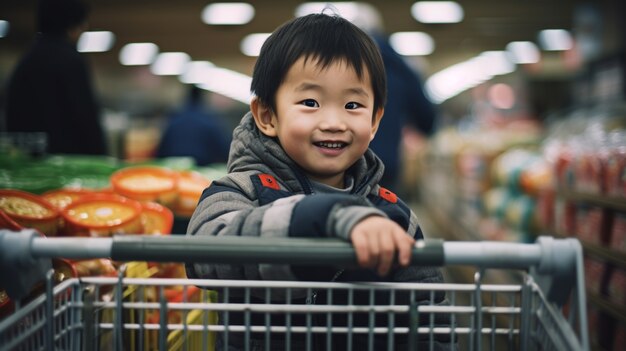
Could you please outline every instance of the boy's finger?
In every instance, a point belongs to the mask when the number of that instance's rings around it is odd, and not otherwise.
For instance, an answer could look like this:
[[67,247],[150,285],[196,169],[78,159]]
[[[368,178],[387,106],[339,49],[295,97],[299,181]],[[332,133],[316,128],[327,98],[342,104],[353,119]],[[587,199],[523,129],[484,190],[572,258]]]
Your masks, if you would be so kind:
[[397,246],[398,244],[398,259],[401,266],[406,266],[410,263],[411,255],[414,243],[414,239],[408,236],[403,232],[397,237],[398,239]]
[[382,235],[377,237],[380,250],[378,257],[378,271],[379,275],[386,275],[391,267],[393,263],[394,258],[396,249],[396,244],[394,239],[389,240],[388,236]]
[[352,244],[355,250],[356,255],[358,264],[362,267],[368,267],[370,264],[370,256],[369,249],[367,243],[367,238],[363,235],[355,234],[352,235]]

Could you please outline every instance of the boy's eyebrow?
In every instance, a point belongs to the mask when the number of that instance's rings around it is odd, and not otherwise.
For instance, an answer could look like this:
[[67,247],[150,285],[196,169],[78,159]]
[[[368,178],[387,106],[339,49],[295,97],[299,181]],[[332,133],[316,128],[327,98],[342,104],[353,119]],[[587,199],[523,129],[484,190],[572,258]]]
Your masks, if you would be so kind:
[[[317,90],[322,90],[322,86],[321,86],[317,84],[304,82],[297,86],[296,85],[295,91],[302,92],[300,91]],[[367,97],[369,96],[365,89],[359,87],[355,87],[353,88],[348,88],[343,91],[345,91],[349,93],[357,95],[361,95]]]

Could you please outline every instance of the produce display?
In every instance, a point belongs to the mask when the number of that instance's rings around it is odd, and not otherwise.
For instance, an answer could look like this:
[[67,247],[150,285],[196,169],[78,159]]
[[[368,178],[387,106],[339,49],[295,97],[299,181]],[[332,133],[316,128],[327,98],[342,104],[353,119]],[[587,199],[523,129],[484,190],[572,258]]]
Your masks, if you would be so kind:
[[41,197],[24,191],[11,189],[0,189],[0,210],[18,224],[24,227],[36,229],[47,235],[53,236],[57,235],[58,227],[59,213],[55,207]]
[[137,234],[143,232],[143,227],[141,219],[142,207],[139,202],[116,194],[96,194],[84,196],[63,209],[62,214],[65,221],[65,231],[77,236],[111,236],[117,234]]
[[[211,180],[225,173],[225,167],[220,165],[214,167],[196,168],[185,159],[159,160],[150,164],[128,165],[107,157],[55,155],[45,159],[32,159],[0,154],[0,229],[8,229],[18,232],[24,228],[34,228],[43,236],[78,236],[97,237],[117,235],[170,235],[176,218],[188,218],[193,212],[203,190],[210,185]],[[117,276],[119,268],[124,262],[113,262],[109,259],[71,260],[53,259],[55,284],[72,277],[101,276]],[[128,262],[129,267],[143,267],[139,273],[135,272],[133,276],[176,278],[185,278],[184,264],[175,263]],[[14,305],[0,286],[0,318],[12,312]],[[180,287],[175,286],[165,292],[168,299],[176,299],[181,292]],[[42,294],[41,286],[36,286],[27,299]]]

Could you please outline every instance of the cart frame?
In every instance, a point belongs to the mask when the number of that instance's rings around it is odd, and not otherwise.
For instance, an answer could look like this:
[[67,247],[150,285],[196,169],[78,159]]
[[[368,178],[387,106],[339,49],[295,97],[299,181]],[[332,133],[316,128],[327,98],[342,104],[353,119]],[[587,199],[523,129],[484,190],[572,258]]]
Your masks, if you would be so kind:
[[[499,337],[519,343],[519,349],[525,350],[540,345],[546,349],[569,350],[589,350],[581,245],[577,240],[541,237],[533,244],[490,242],[455,242],[419,241],[414,250],[412,263],[443,266],[466,265],[476,266],[475,282],[471,284],[362,283],[209,280],[140,278],[127,278],[122,270],[117,278],[95,277],[67,280],[53,287],[51,272],[46,269],[46,293],[0,322],[0,350],[29,349],[54,349],[60,345],[69,350],[102,349],[102,336],[107,335],[112,349],[127,349],[128,335],[134,335],[133,349],[175,349],[176,338],[209,349],[218,334],[228,343],[229,336],[238,334],[247,350],[254,335],[284,335],[285,339],[304,337],[307,349],[312,349],[311,340],[320,338],[329,345],[333,335],[365,335],[370,342],[380,335],[386,336],[387,349],[393,349],[395,338],[406,337],[411,347],[419,340],[429,340],[431,347],[437,334],[451,335],[451,345],[463,339],[471,350],[495,349]],[[313,263],[323,261],[354,266],[355,253],[348,243],[332,240],[289,239],[260,241],[186,237],[160,238],[143,236],[104,238],[40,238],[30,233],[11,233],[0,230],[0,266],[4,270],[24,269],[41,270],[50,257],[83,258],[109,257],[123,261],[142,260],[167,262],[188,260],[225,263]],[[272,297],[260,302],[250,300],[255,291],[293,293],[304,289],[309,296],[315,291],[355,291],[395,293],[445,292],[450,302],[449,306],[423,305],[332,305],[275,303]],[[371,323],[367,326],[337,326],[332,323],[309,323],[313,317],[323,321],[327,316],[369,314],[371,321],[379,315],[393,316],[408,313],[411,323],[408,327],[391,323],[383,327]],[[307,320],[306,325],[228,324],[228,313],[262,314],[266,319],[278,314],[303,314]],[[485,272],[490,268],[529,271],[519,284],[496,285],[483,283]],[[244,291],[245,303],[231,304],[204,296],[193,302],[189,297],[191,287],[199,287],[206,291],[219,290],[223,297],[233,291]],[[129,311],[158,311],[159,322],[128,319]],[[137,291],[152,288],[159,290],[159,300],[149,300],[135,292],[133,301],[123,295],[131,288]],[[178,302],[164,300],[163,289],[171,286],[183,287],[183,299]],[[504,306],[497,303],[484,305],[485,294],[497,297],[501,295],[512,296]],[[448,327],[438,327],[433,322],[438,314],[449,314],[454,322]],[[167,320],[170,313],[180,313],[183,317],[176,324]],[[466,293],[470,303],[458,303],[457,298]],[[417,322],[420,317],[431,321],[427,326]],[[112,291],[106,299],[102,299],[104,288]],[[270,350],[271,339],[266,337],[264,346]],[[505,318],[508,324],[502,326],[495,320]],[[563,305],[569,306],[569,316],[563,314]],[[190,314],[202,320],[189,322]],[[213,318],[220,314],[220,323]],[[145,342],[147,335],[153,342]],[[109,320],[102,319],[106,312]]]

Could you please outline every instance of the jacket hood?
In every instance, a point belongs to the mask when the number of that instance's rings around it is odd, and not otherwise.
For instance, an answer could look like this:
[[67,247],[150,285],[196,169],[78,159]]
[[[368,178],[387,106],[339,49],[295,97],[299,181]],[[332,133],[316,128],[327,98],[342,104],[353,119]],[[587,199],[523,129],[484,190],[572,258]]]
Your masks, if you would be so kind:
[[[273,175],[282,181],[289,191],[296,193],[304,193],[306,188],[310,188],[309,182],[300,168],[284,151],[275,138],[268,137],[258,129],[250,111],[242,119],[240,124],[234,129],[227,167],[228,173],[237,172],[256,171]],[[368,193],[380,180],[384,171],[384,167],[381,161],[370,149],[346,172],[355,179],[355,191],[359,193]]]

